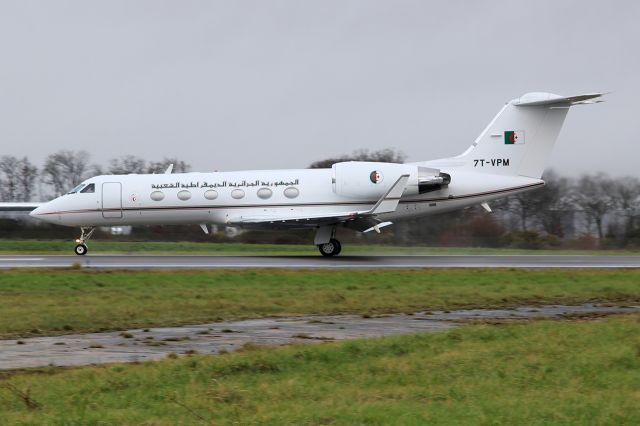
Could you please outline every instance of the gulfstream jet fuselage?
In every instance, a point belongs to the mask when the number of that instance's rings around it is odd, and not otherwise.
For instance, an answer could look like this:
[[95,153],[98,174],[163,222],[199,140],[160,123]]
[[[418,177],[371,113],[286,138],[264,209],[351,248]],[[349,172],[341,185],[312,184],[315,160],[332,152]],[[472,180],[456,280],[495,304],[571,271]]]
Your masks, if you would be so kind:
[[246,228],[275,228],[279,229],[316,228],[315,242],[323,255],[331,256],[340,253],[341,245],[334,237],[336,226],[342,226],[364,232],[378,232],[397,221],[479,204],[490,210],[487,202],[508,195],[541,187],[545,184],[541,177],[569,108],[576,104],[591,103],[602,94],[594,94],[566,97],[545,93],[529,93],[507,103],[466,151],[457,157],[406,164],[371,162],[343,162],[334,164],[331,169],[303,169],[194,173],[139,174],[97,176],[86,180],[68,193],[38,207],[29,214],[50,223],[81,228],[82,233],[75,250],[77,254],[86,254],[86,244],[95,226],[175,224],[199,224],[206,233],[210,224],[223,224]]

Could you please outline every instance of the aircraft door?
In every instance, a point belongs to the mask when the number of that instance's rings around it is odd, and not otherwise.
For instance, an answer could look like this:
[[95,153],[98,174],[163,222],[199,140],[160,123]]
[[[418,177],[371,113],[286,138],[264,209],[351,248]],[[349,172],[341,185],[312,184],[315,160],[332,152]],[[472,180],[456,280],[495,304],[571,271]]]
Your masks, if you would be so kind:
[[103,218],[122,218],[123,215],[122,210],[122,201],[121,194],[122,190],[121,183],[115,182],[108,182],[102,184],[102,214]]

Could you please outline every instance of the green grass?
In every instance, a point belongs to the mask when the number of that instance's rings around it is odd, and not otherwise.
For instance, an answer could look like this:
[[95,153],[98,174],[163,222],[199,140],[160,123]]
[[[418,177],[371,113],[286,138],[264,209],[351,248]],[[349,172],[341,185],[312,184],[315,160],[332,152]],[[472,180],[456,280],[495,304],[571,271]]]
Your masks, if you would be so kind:
[[[591,425],[640,424],[640,315],[631,315],[588,322],[541,322],[495,326],[477,325],[446,332],[273,349],[261,349],[216,356],[196,356],[132,365],[118,365],[69,369],[50,369],[6,375],[0,382],[0,424],[154,424],[293,424],[379,425],[470,424],[503,425],[526,424],[567,424]],[[27,407],[25,394],[29,395],[31,408]]]
[[[276,256],[299,255],[318,255],[318,249],[311,244],[307,245],[223,243],[173,242],[144,242],[91,240],[89,246],[91,254],[114,254],[118,253],[137,254],[175,254],[208,255],[271,255]],[[425,255],[500,254],[515,255],[513,254],[534,255],[552,254],[559,255],[639,255],[640,251],[622,250],[531,250],[504,248],[490,248],[420,247],[404,247],[373,244],[343,244],[343,255],[356,254],[421,254]],[[64,240],[0,240],[0,254],[55,254],[72,255],[75,242]]]
[[351,270],[330,271],[318,270],[266,270],[141,271],[37,270],[0,270],[0,337],[65,334],[69,333],[206,322],[227,319],[306,314],[411,312],[438,308],[510,306],[532,303],[580,303],[586,301],[607,301],[637,304],[640,300],[640,270],[523,270],[493,269]]

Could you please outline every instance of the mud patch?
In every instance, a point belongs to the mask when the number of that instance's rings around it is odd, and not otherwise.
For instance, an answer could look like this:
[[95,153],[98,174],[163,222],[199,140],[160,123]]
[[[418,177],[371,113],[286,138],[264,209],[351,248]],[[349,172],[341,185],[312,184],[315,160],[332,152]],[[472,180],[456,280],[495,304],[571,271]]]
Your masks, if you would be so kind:
[[511,320],[581,318],[614,314],[640,312],[640,306],[626,306],[622,307],[586,304],[574,306],[557,305],[527,306],[509,309],[477,309],[446,311],[435,311],[378,316],[346,315],[335,315],[274,318],[223,322],[177,327],[154,328],[48,337],[27,338],[18,340],[0,340],[0,370],[53,366],[74,366],[121,362],[137,362],[162,358],[170,354],[211,354],[234,351],[250,345],[283,345],[295,343],[319,343],[329,341],[371,337],[377,337],[420,332],[433,332],[446,330],[471,322],[501,322]]

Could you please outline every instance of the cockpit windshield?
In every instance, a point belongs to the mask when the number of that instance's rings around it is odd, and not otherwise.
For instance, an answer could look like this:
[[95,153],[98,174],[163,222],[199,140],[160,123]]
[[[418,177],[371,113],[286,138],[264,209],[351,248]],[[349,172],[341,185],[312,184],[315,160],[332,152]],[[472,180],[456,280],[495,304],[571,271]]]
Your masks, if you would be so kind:
[[84,193],[95,193],[95,185],[92,183],[90,183],[84,188],[79,191],[79,192]]
[[72,194],[78,192],[87,185],[85,184],[80,184],[68,192],[67,194]]

